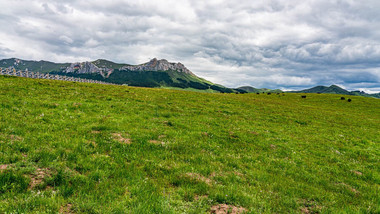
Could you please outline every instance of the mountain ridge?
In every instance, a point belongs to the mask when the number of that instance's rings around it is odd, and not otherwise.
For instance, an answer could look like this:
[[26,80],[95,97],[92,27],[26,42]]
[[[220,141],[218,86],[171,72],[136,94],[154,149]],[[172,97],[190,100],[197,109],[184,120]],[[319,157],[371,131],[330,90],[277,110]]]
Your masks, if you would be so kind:
[[328,94],[334,94],[351,95],[369,97],[380,98],[380,93],[369,94],[364,92],[365,91],[349,91],[342,88],[336,85],[332,85],[328,87],[326,86],[317,86],[307,89],[305,89],[297,91],[287,91],[287,93],[318,93],[323,94],[321,93]]
[[25,60],[14,58],[0,60],[0,67],[21,70],[26,70],[34,72],[48,73],[96,80],[119,84],[125,84],[133,86],[150,87],[173,87],[185,89],[190,88],[201,90],[226,93],[231,93],[236,91],[234,90],[211,82],[197,76],[193,73],[180,62],[176,63],[169,62],[165,59],[158,60],[157,58],[154,58],[148,62],[142,64],[136,65],[117,63],[103,59],[98,59],[94,61],[67,63],[57,63],[46,61],[39,61]]

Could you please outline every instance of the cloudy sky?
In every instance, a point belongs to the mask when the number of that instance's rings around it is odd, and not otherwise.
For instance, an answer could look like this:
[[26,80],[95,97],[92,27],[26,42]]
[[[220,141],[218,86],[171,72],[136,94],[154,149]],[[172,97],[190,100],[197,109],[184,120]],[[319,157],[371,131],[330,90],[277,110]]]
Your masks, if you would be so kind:
[[301,89],[319,85],[337,84],[349,90],[358,89],[370,92],[380,92],[380,0],[241,0],[237,1],[217,0],[200,1],[196,0],[75,0],[0,0],[0,58],[14,57],[31,60],[48,60],[58,62],[88,61],[102,58],[118,62],[133,64],[143,63],[154,57],[183,63],[195,74],[217,83],[232,87],[247,85],[262,88]]

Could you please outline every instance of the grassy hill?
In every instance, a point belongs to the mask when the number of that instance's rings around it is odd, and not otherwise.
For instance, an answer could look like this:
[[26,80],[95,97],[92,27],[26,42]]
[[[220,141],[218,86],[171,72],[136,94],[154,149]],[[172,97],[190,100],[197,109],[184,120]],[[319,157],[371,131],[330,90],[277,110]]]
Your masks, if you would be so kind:
[[299,91],[293,91],[290,93],[320,93],[337,94],[350,95],[350,92],[335,85],[332,85],[328,87],[324,86],[316,86],[312,88]]
[[274,89],[260,88],[260,89],[249,86],[243,86],[238,88],[236,89],[238,89],[246,91],[248,93],[264,93],[262,92],[266,93],[268,92],[275,93],[280,93],[283,91],[279,89]]
[[380,213],[380,189],[380,100],[347,95],[353,102],[340,100],[340,95],[326,94],[309,94],[306,99],[301,99],[299,94],[274,95],[202,93],[175,90],[91,84],[0,76],[0,213],[207,213],[220,207],[239,208],[249,213]]
[[362,91],[348,91],[340,87],[335,85],[332,85],[328,87],[324,86],[316,86],[312,88],[298,91],[288,91],[291,93],[313,93],[332,94],[351,95],[369,97],[380,98],[380,93],[370,94],[368,94]]

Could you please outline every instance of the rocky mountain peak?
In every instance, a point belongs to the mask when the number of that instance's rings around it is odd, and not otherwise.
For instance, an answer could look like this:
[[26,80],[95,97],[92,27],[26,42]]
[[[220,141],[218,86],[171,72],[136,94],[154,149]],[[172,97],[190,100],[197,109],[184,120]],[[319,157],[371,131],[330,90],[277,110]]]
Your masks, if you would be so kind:
[[104,77],[108,77],[113,71],[115,66],[121,66],[117,69],[121,70],[138,71],[169,71],[169,70],[173,71],[182,72],[188,74],[195,75],[181,63],[175,63],[169,62],[165,59],[160,59],[154,58],[146,63],[139,65],[122,65],[116,64],[110,61],[102,60],[97,60],[93,62],[79,62],[70,64],[63,72],[68,73],[86,74],[91,73],[99,73]]
[[165,59],[162,59],[158,60],[157,58],[153,58],[153,59],[146,63],[140,65],[134,66],[126,66],[122,67],[123,70],[140,71],[167,71],[171,70],[185,73],[193,75],[195,75],[181,63],[175,63],[169,62]]

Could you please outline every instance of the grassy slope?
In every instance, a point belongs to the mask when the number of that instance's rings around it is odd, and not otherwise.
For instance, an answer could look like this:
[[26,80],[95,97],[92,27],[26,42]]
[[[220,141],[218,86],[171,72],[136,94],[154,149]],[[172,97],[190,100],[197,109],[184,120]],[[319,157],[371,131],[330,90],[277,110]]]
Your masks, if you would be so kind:
[[[207,212],[212,205],[224,203],[242,206],[253,213],[285,213],[309,210],[335,213],[344,212],[380,212],[380,176],[379,171],[380,143],[380,100],[361,97],[351,97],[352,103],[339,100],[340,95],[307,94],[307,99],[301,99],[300,94],[264,95],[209,94],[184,91],[113,86],[18,78],[0,76],[0,164],[3,169],[0,173],[0,212],[57,212],[64,207],[74,212],[93,213],[198,213]],[[131,144],[120,143],[119,135],[130,140]],[[27,186],[31,180],[38,181],[33,189]],[[34,174],[45,171],[44,176]]]
[[119,69],[124,66],[129,65],[130,64],[125,64],[115,63],[111,61],[103,59],[99,59],[92,62],[92,63],[101,68],[106,67],[104,68]]
[[70,63],[55,63],[47,61],[36,61],[22,60],[22,62],[16,65],[14,64],[15,60],[16,59],[12,58],[10,59],[6,59],[0,60],[0,67],[7,68],[11,66],[14,66],[16,70],[23,70],[28,69],[29,71],[47,73],[53,71],[60,71],[62,67],[65,67],[70,66]]

